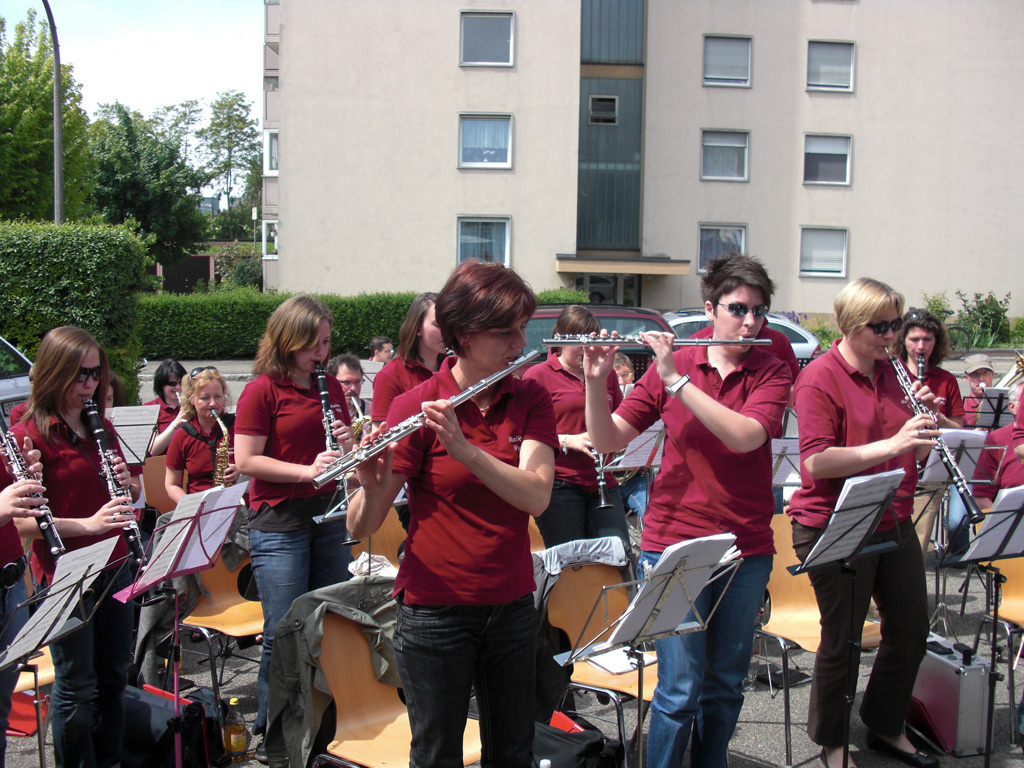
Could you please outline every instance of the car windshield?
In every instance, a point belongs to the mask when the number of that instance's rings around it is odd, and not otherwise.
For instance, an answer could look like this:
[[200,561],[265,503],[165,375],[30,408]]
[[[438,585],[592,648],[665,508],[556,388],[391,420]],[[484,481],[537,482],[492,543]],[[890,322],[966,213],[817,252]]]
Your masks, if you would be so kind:
[[26,361],[24,357],[20,354],[4,340],[0,338],[0,378],[11,378],[19,376],[27,376],[29,372],[30,366]]
[[[641,332],[654,331],[663,331],[664,327],[654,317],[598,317],[601,327],[610,333],[616,332],[620,335],[634,335]],[[557,318],[553,317],[535,317],[528,322],[526,333],[526,349],[541,349],[543,339],[550,338]]]

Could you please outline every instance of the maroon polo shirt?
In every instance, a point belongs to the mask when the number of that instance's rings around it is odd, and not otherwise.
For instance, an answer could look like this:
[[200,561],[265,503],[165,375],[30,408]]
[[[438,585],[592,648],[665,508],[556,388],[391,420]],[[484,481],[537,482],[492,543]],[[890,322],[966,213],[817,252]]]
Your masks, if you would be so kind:
[[[405,603],[424,605],[494,605],[508,603],[535,589],[528,531],[528,515],[490,490],[462,464],[450,457],[430,427],[424,427],[397,445],[393,465],[394,473],[408,478],[410,521],[404,556],[395,585],[395,595],[404,592]],[[510,466],[518,466],[520,447],[525,440],[539,441],[557,450],[555,419],[550,396],[539,383],[508,376],[495,384],[495,399],[484,415],[472,400],[461,403],[455,410],[467,440]],[[451,398],[460,391],[450,369],[457,358],[449,357],[430,380],[395,399],[387,415],[387,424],[396,424],[421,411],[422,402]]]
[[1024,484],[1024,466],[1018,460],[1011,445],[1014,425],[1009,424],[988,433],[985,442],[986,446],[1003,446],[1007,448],[1000,459],[999,450],[983,450],[978,460],[973,479],[992,480],[992,484],[972,484],[973,495],[993,500],[1000,489],[1014,487]]
[[[110,500],[105,480],[100,473],[99,449],[91,434],[84,438],[75,437],[75,445],[71,441],[72,432],[55,417],[51,420],[49,441],[43,439],[33,420],[19,422],[12,429],[20,445],[26,435],[33,441],[33,446],[41,452],[42,474],[49,506],[55,518],[89,518]],[[118,529],[103,535],[87,535],[62,538],[67,551],[76,550],[111,537],[118,539],[111,562],[127,556],[128,551],[122,534]],[[42,539],[34,539],[32,543],[33,558],[51,580],[56,566]],[[110,421],[104,418],[108,447],[123,456],[115,431]],[[141,466],[128,468],[133,477],[141,474]]]
[[668,395],[654,366],[650,367],[615,413],[640,432],[660,418],[665,422],[666,434],[663,462],[652,486],[644,523],[642,546],[645,551],[660,552],[676,542],[725,532],[736,534],[736,544],[744,556],[767,555],[775,553],[770,523],[774,510],[770,437],[779,431],[792,384],[789,368],[780,360],[754,346],[738,368],[723,379],[708,360],[708,347],[680,348],[673,356],[678,373],[691,376],[687,387],[695,386],[724,406],[761,424],[768,433],[764,444],[745,454],[732,450],[703,425],[681,401]]
[[[783,332],[771,328],[765,321],[755,339],[767,339],[772,342],[770,346],[763,346],[758,348],[782,361],[788,366],[794,382],[801,369],[790,340]],[[713,333],[713,326],[709,325],[695,333],[689,338],[711,338]]]
[[[212,433],[204,432],[197,417],[188,422],[199,432],[199,438],[194,437],[179,426],[174,433],[166,454],[166,466],[173,470],[184,471],[188,474],[186,492],[192,494],[207,490],[213,487],[214,455],[209,446],[209,440],[221,441],[222,433],[218,424],[214,423]],[[229,444],[233,446],[234,426],[228,426]]]
[[143,405],[158,405],[160,408],[157,420],[157,429],[159,435],[174,421],[180,411],[180,407],[172,407],[166,404],[162,398],[158,397],[150,401],[143,403]]
[[1024,408],[1019,407],[1013,423],[1013,429],[1011,439],[1011,448],[1015,448],[1024,442],[1024,418],[1022,418],[1022,414],[1024,414]]
[[[12,520],[0,526],[0,568],[18,559],[24,552],[21,539]],[[0,492],[15,481],[4,469],[0,468]]]
[[[264,373],[247,384],[238,400],[234,430],[234,434],[267,437],[262,454],[284,462],[302,465],[312,465],[317,455],[326,450],[322,408],[318,388],[307,389],[296,386],[290,379],[272,379]],[[276,483],[253,477],[249,487],[250,507],[253,512],[259,511],[264,501],[273,507],[288,499],[300,499],[334,492],[336,482],[329,483],[318,490],[310,483]],[[335,377],[326,377],[334,419],[347,424],[351,423],[342,387]],[[250,515],[250,526],[258,527]]]
[[[798,414],[801,462],[832,446],[850,447],[864,445],[892,437],[912,416],[892,365],[886,361],[877,361],[873,381],[852,367],[838,352],[838,339],[828,351],[804,368],[794,387],[794,406]],[[837,500],[847,477],[813,479],[807,472],[801,472],[802,486],[793,494],[788,513],[801,524],[814,528],[824,528]],[[913,450],[857,474],[867,475],[903,468],[906,473],[897,492],[894,507],[901,522],[913,513],[913,496],[918,480],[917,464]],[[895,524],[891,515],[885,514],[877,528],[881,531],[893,528]]]
[[[930,367],[925,374],[924,383],[937,398],[944,398],[944,404],[937,410],[949,418],[960,420],[964,417],[964,401],[955,375],[939,367]],[[915,365],[912,370],[910,365],[903,361],[904,368],[912,380],[916,380],[917,374]]]
[[[529,368],[522,378],[536,381],[551,394],[556,421],[556,429],[558,434],[579,434],[587,431],[585,423],[585,393],[584,382],[563,368],[556,354],[552,353],[543,363]],[[564,455],[559,448],[556,452],[555,463],[555,479],[571,483],[596,493],[598,486],[595,460],[589,455],[572,449]],[[611,412],[615,410],[623,399],[614,370],[608,376],[608,401]],[[613,487],[618,484],[613,474],[608,473],[606,477],[607,487]]]
[[409,391],[433,376],[433,372],[416,359],[395,357],[390,361],[376,374],[373,384],[373,394],[371,412],[371,422],[378,423],[384,421],[393,400],[399,395]]

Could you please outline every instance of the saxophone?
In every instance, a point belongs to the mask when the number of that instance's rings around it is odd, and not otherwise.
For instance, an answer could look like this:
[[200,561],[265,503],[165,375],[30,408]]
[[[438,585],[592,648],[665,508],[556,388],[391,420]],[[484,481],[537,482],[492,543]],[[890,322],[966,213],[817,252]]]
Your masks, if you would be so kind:
[[222,436],[217,445],[215,456],[215,461],[213,475],[213,483],[218,486],[227,487],[234,484],[234,481],[230,482],[226,482],[225,478],[230,460],[230,442],[229,433],[227,428],[216,409],[211,409],[211,413],[222,431]]

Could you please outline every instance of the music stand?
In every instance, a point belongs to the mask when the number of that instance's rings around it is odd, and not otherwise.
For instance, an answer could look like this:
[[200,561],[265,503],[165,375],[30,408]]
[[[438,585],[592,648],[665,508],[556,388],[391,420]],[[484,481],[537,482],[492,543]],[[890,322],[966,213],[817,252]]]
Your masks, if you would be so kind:
[[965,554],[957,562],[973,565],[985,572],[988,582],[986,594],[992,596],[993,638],[991,647],[985,754],[985,768],[990,765],[992,746],[992,732],[997,680],[997,658],[995,638],[995,628],[998,624],[1001,584],[1006,581],[993,561],[1024,556],[1024,485],[1000,491],[986,517],[985,524]]
[[850,619],[843,731],[843,768],[849,765],[850,720],[856,692],[858,662],[860,643],[857,638],[860,628],[856,626],[854,601],[856,590],[856,570],[850,565],[855,559],[891,549],[897,546],[893,541],[866,547],[867,542],[891,503],[905,474],[903,468],[873,475],[853,477],[847,479],[825,528],[802,564],[788,569],[795,575],[830,565],[839,565],[841,572],[849,576],[850,590]]
[[129,466],[142,466],[156,435],[158,414],[160,409],[158,405],[115,407],[106,412],[115,429]]
[[[134,583],[113,596],[124,603],[148,591],[157,584],[213,567],[247,487],[247,482],[227,487],[216,487],[200,493],[186,495],[180,499],[169,521],[159,530],[163,533],[149,562],[140,570]],[[174,734],[175,768],[182,768],[180,681],[180,666],[179,605],[177,591],[171,587],[156,599],[174,599],[174,624],[170,654],[173,676],[174,715],[171,725]]]
[[991,431],[1013,421],[1013,415],[1008,411],[1009,395],[1009,388],[992,386],[985,389],[975,417],[974,427]]
[[[603,587],[571,651],[554,657],[562,666],[624,648],[629,658],[635,661],[638,674],[637,706],[638,766],[644,768],[643,731],[643,691],[645,658],[641,648],[644,644],[664,637],[704,630],[722,598],[710,608],[706,617],[701,616],[695,604],[696,599],[707,584],[720,578],[728,578],[727,589],[742,560],[734,546],[735,536],[729,532],[680,542],[667,548],[645,579]],[[584,644],[583,638],[602,605],[607,606],[607,591],[642,584],[622,615],[607,623],[590,643]]]

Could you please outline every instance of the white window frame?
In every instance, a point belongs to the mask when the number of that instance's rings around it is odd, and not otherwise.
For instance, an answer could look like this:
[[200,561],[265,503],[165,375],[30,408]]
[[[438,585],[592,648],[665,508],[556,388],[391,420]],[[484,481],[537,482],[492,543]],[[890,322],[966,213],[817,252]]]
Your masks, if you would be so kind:
[[[750,88],[752,81],[752,38],[748,36],[724,35],[704,35],[702,70],[703,76],[703,85],[707,87],[721,87]],[[708,40],[720,40],[745,41],[747,45],[747,51],[746,74],[745,78],[717,76],[709,75],[708,68]]]
[[[708,181],[749,182],[750,154],[750,132],[743,130],[715,129],[701,129],[700,179]],[[738,148],[739,144],[715,143],[706,143],[706,137],[710,134],[728,134],[743,138],[743,172],[741,176],[724,176],[704,175],[704,155],[706,147],[725,146]]]
[[[459,57],[459,65],[465,67],[513,67],[515,63],[515,33],[516,21],[514,11],[486,11],[466,10],[460,12]],[[464,55],[465,33],[465,18],[470,17],[486,17],[505,17],[509,19],[509,32],[510,36],[509,47],[509,60],[505,62],[486,62],[466,61]]]
[[[807,91],[839,92],[852,93],[855,89],[856,55],[856,44],[850,41],[832,40],[808,40],[807,53],[807,65],[805,78]],[[811,72],[812,49],[815,45],[828,46],[832,45],[848,47],[850,52],[849,71],[849,85],[832,85],[824,83],[811,83]]]
[[[456,236],[456,266],[462,263],[461,243],[462,239],[461,232],[463,224],[470,223],[485,223],[500,222],[505,224],[504,258],[502,263],[507,267],[511,267],[511,229],[512,223],[511,216],[469,215],[461,215],[457,217]],[[467,259],[472,257],[466,256]]]
[[[852,164],[852,136],[846,135],[818,134],[805,134],[803,182],[806,185],[849,186],[851,182]],[[813,147],[816,151],[815,154],[826,154],[845,155],[845,178],[840,181],[818,180],[810,180],[806,179],[807,169],[807,156]],[[834,149],[839,147],[845,141],[845,152],[828,151],[830,146]]]
[[746,253],[747,224],[738,223],[701,222],[698,227],[697,264],[698,274],[703,274],[707,271],[702,262],[702,255],[701,250],[703,242],[702,234],[706,231],[715,230],[720,231],[725,229],[736,230],[740,231],[740,243],[737,249],[738,253]]
[[[279,233],[279,220],[268,220],[262,220],[262,260],[277,260],[279,251],[277,245]],[[275,245],[275,251],[269,254],[267,248],[268,238],[273,238]],[[274,234],[270,233],[272,228]]]
[[[849,230],[845,228],[814,226],[802,226],[800,240],[799,273],[800,277],[816,277],[847,278],[847,273],[849,242]],[[839,269],[824,269],[821,264],[807,264],[808,253],[814,244],[808,242],[808,238],[817,237],[822,240],[826,237],[826,233],[834,233],[842,235],[842,244],[841,265]]]
[[[611,126],[618,125],[618,95],[609,95],[593,94],[589,96],[588,107],[588,124],[593,125],[607,125]],[[600,112],[595,120],[594,100],[610,100],[613,105],[613,113],[610,120],[606,113]]]
[[[459,113],[458,140],[458,156],[457,160],[459,168],[508,169],[513,168],[513,119],[511,114],[477,113]],[[465,121],[477,119],[502,120],[507,122],[508,130],[508,144],[507,159],[502,162],[489,162],[485,161],[469,162],[463,160],[463,129]]]
[[[263,175],[267,177],[274,177],[279,175],[279,133],[278,129],[269,129],[263,131]],[[271,159],[273,156],[271,149],[273,143],[277,143],[277,152],[278,168],[271,168]]]

